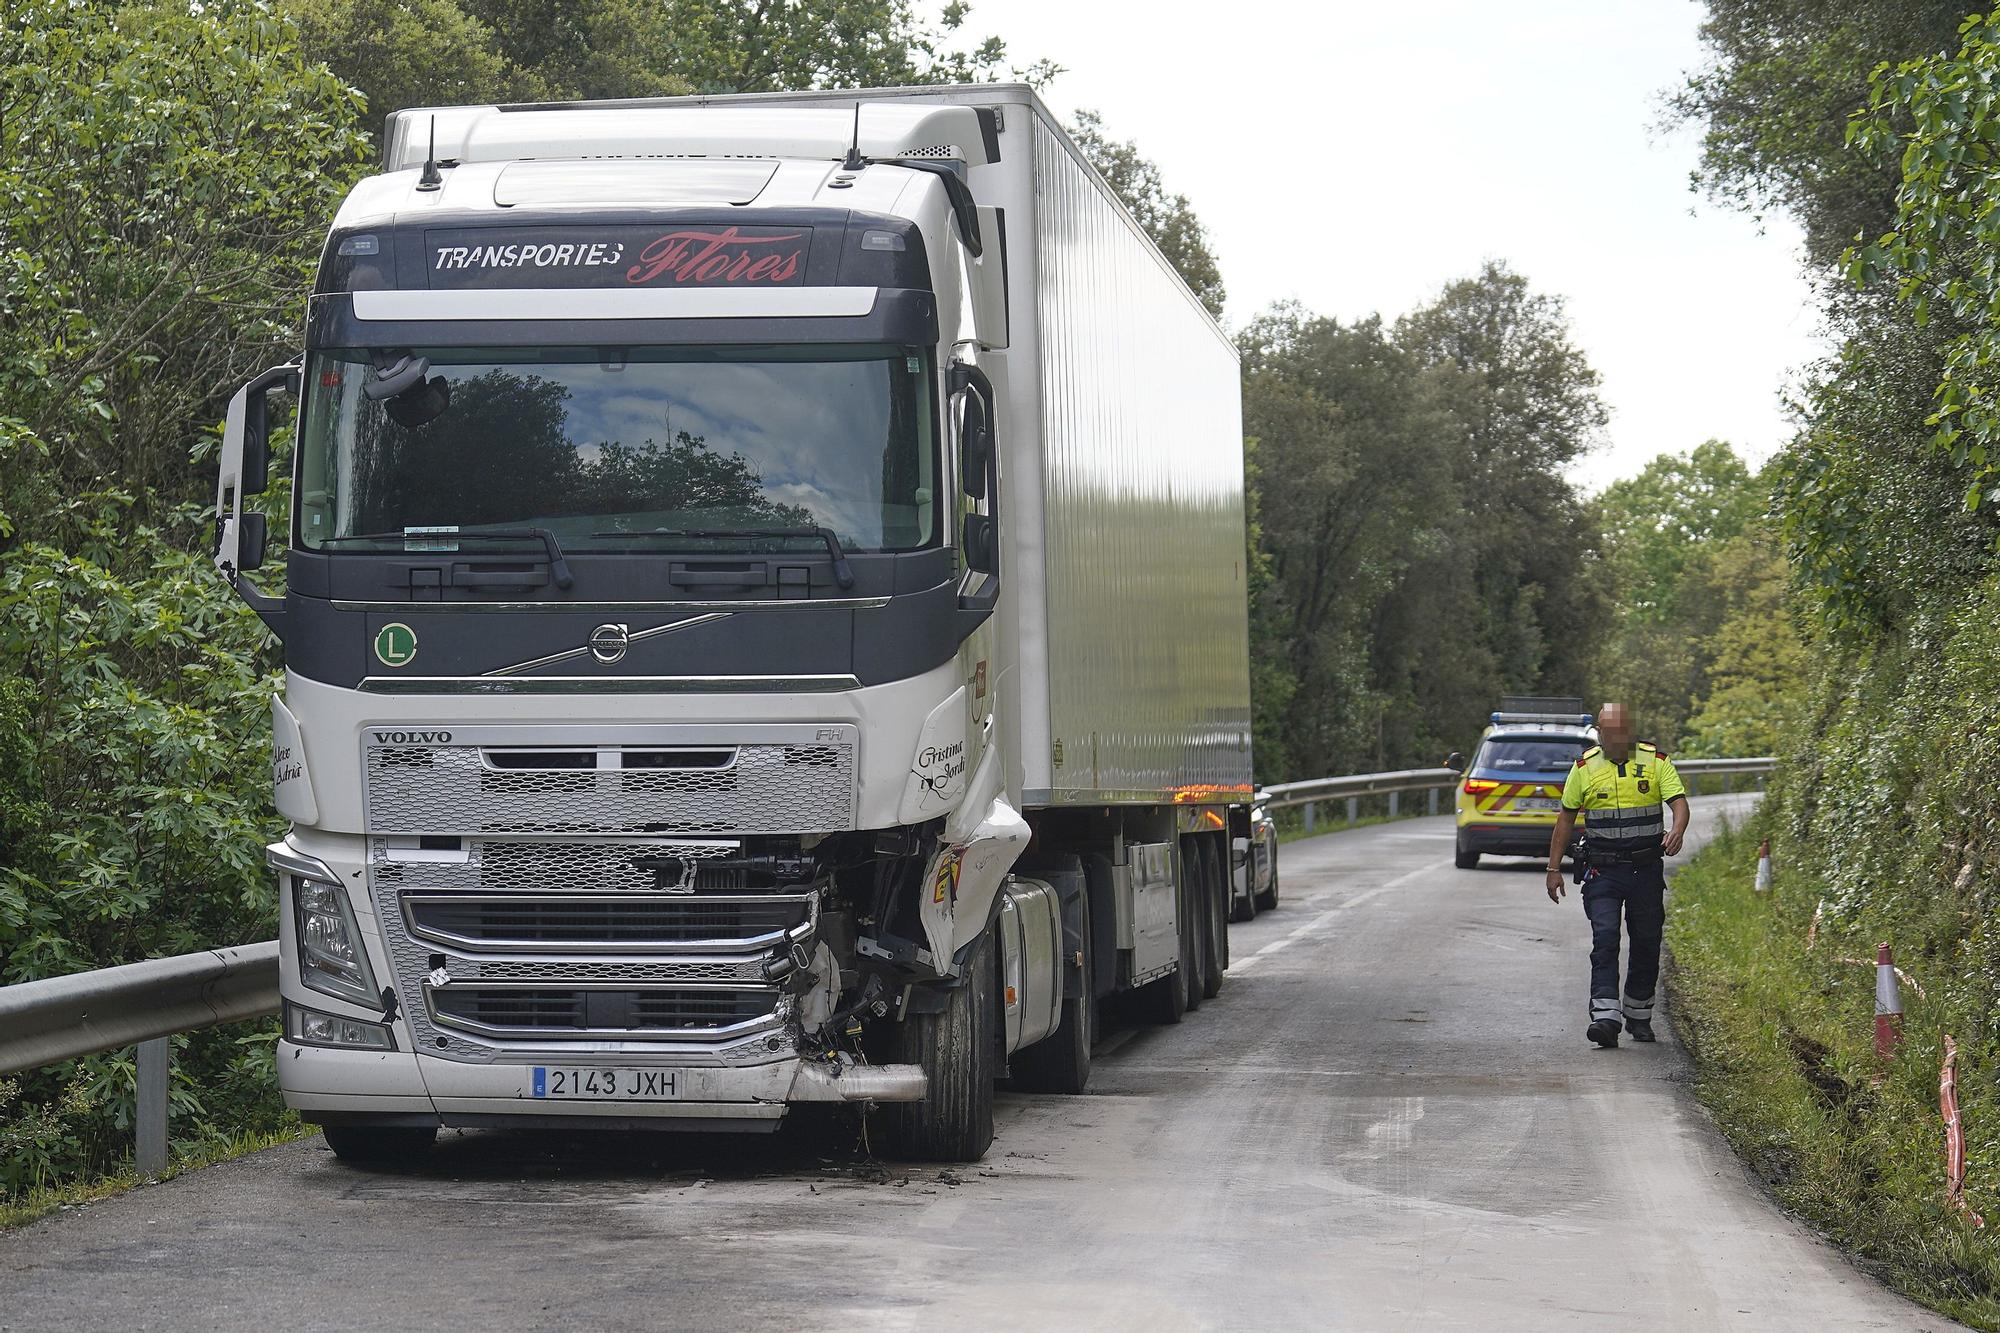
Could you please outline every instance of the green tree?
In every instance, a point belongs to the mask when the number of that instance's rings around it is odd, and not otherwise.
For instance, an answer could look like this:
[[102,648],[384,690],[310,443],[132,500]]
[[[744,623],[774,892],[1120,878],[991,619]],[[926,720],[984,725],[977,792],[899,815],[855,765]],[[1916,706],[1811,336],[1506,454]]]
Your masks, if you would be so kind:
[[1689,559],[1706,543],[1733,538],[1761,515],[1768,506],[1749,469],[1727,443],[1711,440],[1684,455],[1659,455],[1635,476],[1612,482],[1597,498],[1594,506],[1604,534],[1607,570],[1615,582],[1621,612],[1646,620],[1669,620],[1674,613],[1674,594]]
[[1135,142],[1115,140],[1105,132],[1101,118],[1096,111],[1080,110],[1069,129],[1071,137],[1209,312],[1220,320],[1226,295],[1217,260],[1205,230],[1186,195],[1169,191],[1155,163],[1141,155]]
[[1776,754],[1804,695],[1808,652],[1793,622],[1787,565],[1768,531],[1744,532],[1704,552],[1702,576],[1706,594],[1724,607],[1713,635],[1713,649],[1701,696],[1685,726],[1683,744],[1689,754],[1725,757]]
[[1602,573],[1617,609],[1594,657],[1593,678],[1603,695],[1630,703],[1642,732],[1669,748],[1681,746],[1691,711],[1711,692],[1723,628],[1739,611],[1741,578],[1725,578],[1717,562],[1726,555],[1732,569],[1746,558],[1738,548],[1770,554],[1771,532],[1764,517],[1771,481],[1751,471],[1726,443],[1711,440],[1684,454],[1660,454],[1635,476],[1612,483],[1592,504],[1605,541]]
[[[1259,476],[1284,479],[1262,488],[1258,511],[1278,606],[1283,607],[1284,680],[1294,685],[1281,714],[1289,775],[1308,776],[1344,771],[1374,759],[1384,709],[1371,678],[1370,625],[1378,605],[1392,596],[1413,560],[1425,554],[1432,525],[1451,509],[1442,417],[1435,404],[1432,378],[1390,343],[1378,318],[1351,325],[1312,316],[1297,306],[1280,306],[1253,322],[1240,339],[1245,359],[1245,431],[1258,440]],[[1263,700],[1259,713],[1272,713],[1275,700]]]
[[[58,498],[108,484],[124,487],[143,507],[197,498],[212,484],[189,468],[189,451],[234,385],[265,365],[295,334],[299,299],[333,207],[360,166],[363,142],[353,128],[354,98],[334,78],[301,60],[289,24],[251,7],[226,7],[197,14],[168,5],[33,2],[14,5],[0,36],[0,300],[0,505],[53,537]],[[47,488],[40,506],[22,504],[29,486]]]
[[993,37],[971,40],[964,30],[971,6],[952,0],[931,19],[906,0],[479,0],[278,0],[301,27],[310,58],[324,61],[367,97],[370,130],[378,132],[388,112],[408,107],[514,101],[565,100],[985,81],[1008,75],[1040,84],[1055,76],[1058,67],[1041,60],[1019,69],[1008,65],[1005,44]]
[[[262,626],[236,602],[201,555],[214,531],[199,502],[214,482],[190,457],[209,451],[228,393],[289,345],[324,224],[362,159],[354,94],[325,70],[302,59],[292,24],[255,6],[19,0],[0,23],[0,504],[0,983],[269,937],[276,903],[260,847],[279,830],[268,809],[270,656]],[[129,1147],[130,1054],[110,1054],[30,1073],[0,1089],[0,1192],[106,1164]],[[173,1096],[182,1140],[273,1125],[282,1114],[268,1076],[268,1038],[223,1031],[183,1039]]]
[[[1961,6],[1924,0],[1710,0],[1703,36],[1713,58],[1672,103],[1674,115],[1703,129],[1705,148],[1697,183],[1730,205],[1790,211],[1807,229],[1807,261],[1823,278],[1826,321],[1842,347],[1811,373],[1803,394],[1805,426],[1776,469],[1778,519],[1796,575],[1809,596],[1819,630],[1860,639],[1904,625],[1927,603],[1953,597],[1990,566],[1979,548],[2000,533],[1993,516],[1957,517],[1979,466],[1964,449],[1954,477],[1949,439],[1937,443],[1934,395],[1946,379],[1950,345],[1963,331],[1939,290],[1951,282],[1952,246],[1925,258],[1933,280],[1907,289],[1916,305],[1902,306],[1895,279],[1904,251],[1885,237],[1897,224],[1906,143],[1917,175],[1935,180],[1949,145],[1954,110],[1977,113],[1980,93],[1954,89],[1943,53],[1960,49]],[[1912,99],[1924,99],[1933,119],[1920,129]],[[1968,177],[1968,202],[1980,193],[1980,180]],[[1872,83],[1871,74],[1886,61],[1892,67]]]
[[1703,156],[1696,182],[1722,201],[1750,210],[1782,209],[1804,224],[1811,262],[1831,269],[1858,231],[1877,235],[1893,215],[1897,178],[1893,163],[1848,152],[1845,139],[1849,117],[1869,99],[1871,73],[1877,64],[1949,49],[1965,11],[1961,0],[1709,0],[1701,34],[1713,63],[1691,76],[1669,103],[1671,115],[1703,130]]
[[2000,186],[1995,183],[1996,152],[1990,127],[2000,119],[2000,12],[1969,17],[1960,28],[1961,44],[1955,55],[1934,54],[1875,71],[1868,114],[1852,125],[1852,139],[1867,161],[1900,164],[1894,231],[1855,246],[1847,255],[1851,277],[1864,286],[1886,275],[1893,279],[1919,327],[1938,317],[1943,321],[1942,365],[1936,383],[1933,444],[1965,472],[1964,507],[2000,506],[2000,391],[1993,382],[2000,367],[2000,275],[1993,256],[2000,245]]
[[299,27],[301,51],[311,60],[324,64],[364,97],[369,132],[379,135],[388,112],[410,107],[532,100],[543,92],[541,84],[512,62],[496,34],[457,0],[279,0],[283,11]]
[[[1424,364],[1457,371],[1450,398],[1450,459],[1460,510],[1456,548],[1471,571],[1479,619],[1460,632],[1473,634],[1493,654],[1500,687],[1519,692],[1587,693],[1589,653],[1610,612],[1600,579],[1592,574],[1599,542],[1583,502],[1564,475],[1568,466],[1598,442],[1609,415],[1597,391],[1598,375],[1574,341],[1561,297],[1535,292],[1523,275],[1490,261],[1476,277],[1449,284],[1435,302],[1397,321],[1395,340]],[[1471,700],[1458,711],[1471,716]]]

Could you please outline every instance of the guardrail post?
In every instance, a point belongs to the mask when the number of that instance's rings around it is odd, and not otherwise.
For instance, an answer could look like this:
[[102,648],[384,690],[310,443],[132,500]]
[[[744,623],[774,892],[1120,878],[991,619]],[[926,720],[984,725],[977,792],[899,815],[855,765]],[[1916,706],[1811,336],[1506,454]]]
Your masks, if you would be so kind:
[[1433,787],[1428,791],[1428,814],[1435,817],[1438,813],[1440,789]]
[[137,1089],[135,1113],[136,1169],[142,1177],[157,1177],[165,1172],[168,1160],[168,1096],[171,1038],[156,1038],[139,1043],[137,1047]]
[[1726,773],[1722,775],[1722,794],[1731,794],[1733,789],[1733,779],[1732,775]]
[[1399,814],[1399,792],[1389,792],[1388,797],[1388,814],[1391,819],[1397,818]]
[[1346,824],[1353,825],[1358,821],[1358,812],[1359,798],[1350,796],[1346,801]]
[[1303,804],[1303,824],[1305,832],[1309,834],[1315,830],[1315,804],[1309,801]]

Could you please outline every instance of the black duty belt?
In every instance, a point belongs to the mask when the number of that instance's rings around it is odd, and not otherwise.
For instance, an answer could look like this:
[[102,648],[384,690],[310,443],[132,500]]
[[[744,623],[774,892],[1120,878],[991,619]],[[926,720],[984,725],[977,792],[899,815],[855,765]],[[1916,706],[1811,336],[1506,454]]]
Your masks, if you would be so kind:
[[1649,864],[1661,860],[1663,855],[1662,848],[1622,852],[1594,852],[1587,849],[1582,853],[1583,863],[1595,867]]

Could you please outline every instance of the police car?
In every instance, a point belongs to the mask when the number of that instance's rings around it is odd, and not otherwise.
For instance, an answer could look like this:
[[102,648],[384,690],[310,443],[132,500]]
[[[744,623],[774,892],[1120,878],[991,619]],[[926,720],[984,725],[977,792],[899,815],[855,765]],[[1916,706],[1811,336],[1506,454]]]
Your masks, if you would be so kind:
[[1503,696],[1501,710],[1492,713],[1469,766],[1455,753],[1446,763],[1464,774],[1456,797],[1456,866],[1462,869],[1476,868],[1482,854],[1546,856],[1565,778],[1579,756],[1597,742],[1596,728],[1581,699]]

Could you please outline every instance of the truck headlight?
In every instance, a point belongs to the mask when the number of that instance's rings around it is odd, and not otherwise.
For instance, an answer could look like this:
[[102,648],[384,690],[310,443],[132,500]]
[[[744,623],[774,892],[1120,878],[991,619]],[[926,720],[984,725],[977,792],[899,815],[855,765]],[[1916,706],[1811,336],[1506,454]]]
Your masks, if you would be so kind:
[[294,876],[293,889],[300,971],[304,985],[327,994],[371,1006],[381,1003],[352,915],[347,894],[343,887]]
[[326,1047],[395,1050],[395,1044],[389,1029],[384,1025],[324,1013],[286,1002],[284,1006],[286,1020],[285,1027],[287,1038],[297,1044]]

